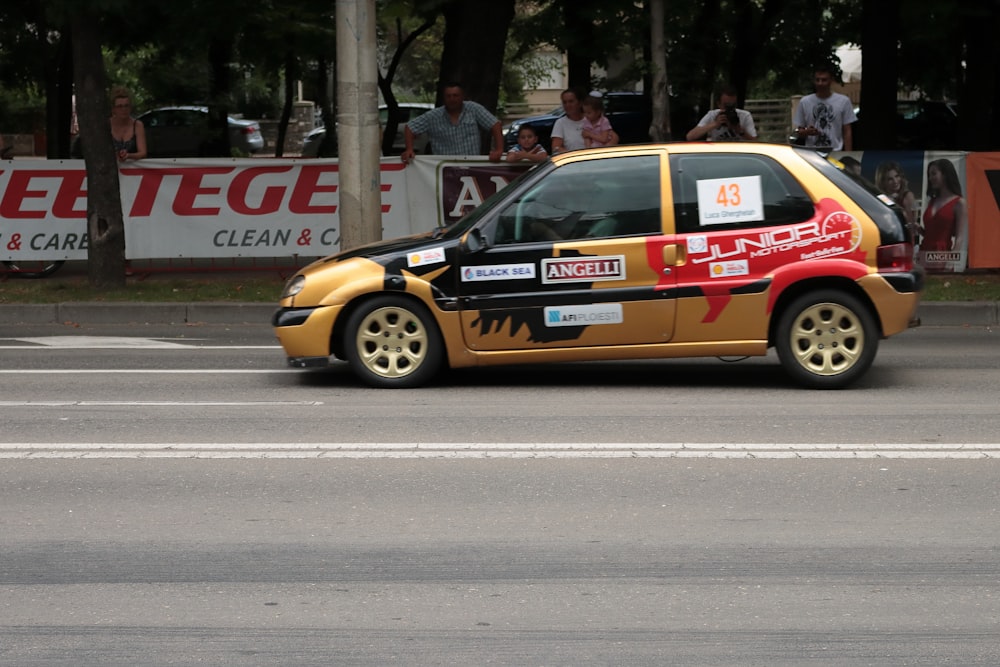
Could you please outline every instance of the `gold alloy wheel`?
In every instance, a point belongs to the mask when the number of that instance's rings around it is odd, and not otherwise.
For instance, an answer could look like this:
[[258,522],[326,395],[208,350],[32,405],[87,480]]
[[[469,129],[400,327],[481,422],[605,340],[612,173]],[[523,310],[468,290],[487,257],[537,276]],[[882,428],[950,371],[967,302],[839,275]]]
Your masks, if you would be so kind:
[[865,331],[855,312],[839,303],[817,303],[800,312],[793,322],[789,332],[791,350],[797,362],[810,373],[825,376],[837,375],[851,368],[861,359],[865,349]]
[[379,307],[365,315],[357,329],[355,343],[360,362],[371,373],[384,378],[401,378],[414,373],[427,359],[430,335],[421,319],[413,312],[404,307],[396,306]]

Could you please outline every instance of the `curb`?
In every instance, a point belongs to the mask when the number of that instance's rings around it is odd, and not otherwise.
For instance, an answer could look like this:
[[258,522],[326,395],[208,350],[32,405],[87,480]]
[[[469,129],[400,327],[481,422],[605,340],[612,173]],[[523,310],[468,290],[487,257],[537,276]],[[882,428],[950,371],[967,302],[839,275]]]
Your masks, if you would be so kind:
[[[0,305],[0,322],[7,324],[122,324],[242,324],[269,325],[277,305],[264,303],[208,302],[186,303],[145,303],[71,302],[56,304],[14,304]],[[917,309],[921,326],[940,327],[992,327],[1000,325],[1000,302],[978,301],[974,302],[922,302]]]
[[921,326],[955,326],[988,327],[997,326],[1000,321],[1000,303],[991,301],[977,301],[973,302],[921,302],[918,307],[918,316],[921,322]]
[[56,304],[20,304],[0,305],[0,322],[7,324],[63,324],[67,323],[90,324],[259,324],[269,325],[277,306],[272,304],[219,302],[177,303],[134,303],[72,302]]

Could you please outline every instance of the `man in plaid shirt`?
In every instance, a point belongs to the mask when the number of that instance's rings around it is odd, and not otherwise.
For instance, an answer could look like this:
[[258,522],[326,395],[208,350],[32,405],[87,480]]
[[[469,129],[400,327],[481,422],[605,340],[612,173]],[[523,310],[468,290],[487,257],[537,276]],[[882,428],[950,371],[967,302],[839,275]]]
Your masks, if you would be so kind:
[[503,141],[500,121],[482,105],[464,99],[464,91],[460,83],[448,83],[442,89],[444,106],[436,108],[408,122],[404,128],[405,148],[400,157],[405,164],[414,158],[413,140],[416,135],[428,134],[432,152],[436,155],[481,155],[481,130],[489,130],[492,136],[492,147],[489,153],[489,160],[495,162],[500,161],[503,150]]

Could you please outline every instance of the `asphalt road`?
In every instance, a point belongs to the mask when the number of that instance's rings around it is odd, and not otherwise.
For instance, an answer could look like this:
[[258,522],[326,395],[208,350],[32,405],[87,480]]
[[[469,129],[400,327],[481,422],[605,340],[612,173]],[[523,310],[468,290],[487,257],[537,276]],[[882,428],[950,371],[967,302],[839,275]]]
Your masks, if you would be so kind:
[[342,367],[319,372],[287,371],[266,327],[31,327],[5,327],[0,345],[0,665],[690,665],[994,665],[1000,663],[1000,492],[997,488],[1000,367],[996,331],[972,328],[923,328],[885,341],[870,375],[855,390],[807,392],[790,385],[774,359],[570,365],[450,373],[428,390],[382,391],[361,388]]
[[804,391],[791,384],[774,357],[568,364],[547,366],[461,370],[447,374],[433,387],[405,392],[362,388],[342,364],[315,372],[288,369],[271,331],[267,326],[187,326],[149,325],[128,327],[10,326],[0,342],[0,406],[4,414],[3,443],[112,443],[214,444],[226,446],[350,443],[622,443],[949,444],[994,444],[1000,441],[1000,360],[997,331],[985,328],[919,328],[882,342],[874,367],[853,390],[834,392]]

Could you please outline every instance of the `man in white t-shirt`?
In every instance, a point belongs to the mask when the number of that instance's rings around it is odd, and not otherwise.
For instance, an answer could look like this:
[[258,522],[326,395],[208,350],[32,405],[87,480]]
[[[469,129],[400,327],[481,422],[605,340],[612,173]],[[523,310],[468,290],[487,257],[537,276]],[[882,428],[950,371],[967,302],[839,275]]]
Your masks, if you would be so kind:
[[795,112],[793,120],[796,135],[805,141],[805,145],[824,148],[833,151],[853,151],[853,136],[852,125],[857,119],[850,98],[843,94],[832,92],[831,88],[834,78],[834,72],[830,66],[819,66],[814,71],[814,82],[815,92],[802,98]]
[[754,122],[751,113],[745,110],[736,108],[737,93],[734,87],[726,85],[719,90],[719,108],[708,112],[686,135],[687,141],[756,141],[758,137]]

